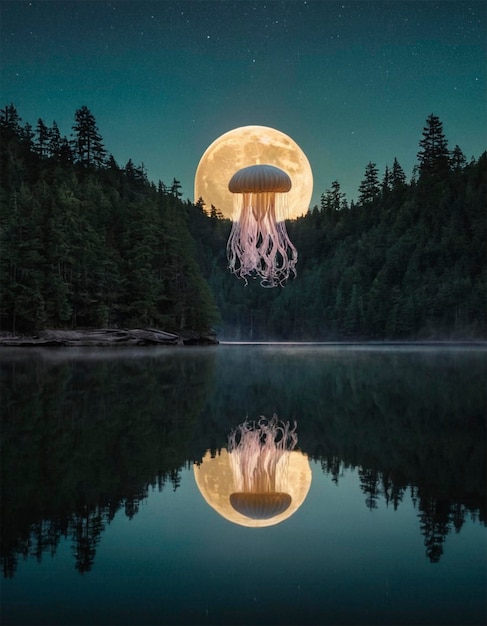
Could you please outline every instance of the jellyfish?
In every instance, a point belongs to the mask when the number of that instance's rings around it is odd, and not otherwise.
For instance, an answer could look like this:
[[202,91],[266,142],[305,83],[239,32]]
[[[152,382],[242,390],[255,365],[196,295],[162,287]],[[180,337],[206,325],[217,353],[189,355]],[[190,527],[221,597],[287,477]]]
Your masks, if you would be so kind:
[[308,457],[296,448],[298,439],[296,422],[292,425],[281,420],[274,414],[271,419],[262,416],[256,421],[246,420],[229,433],[227,445],[216,453],[208,449],[201,463],[194,463],[194,477],[199,490],[206,502],[221,516],[232,523],[251,528],[268,527],[285,521],[297,511],[307,497],[312,479],[312,475]]
[[289,493],[288,476],[289,455],[297,444],[296,422],[293,429],[288,422],[279,421],[276,414],[269,420],[262,416],[257,423],[244,422],[231,432],[228,439],[228,449],[235,490],[230,496],[230,504],[238,512],[248,518],[259,520],[270,519],[286,511],[291,504],[292,499]]
[[229,181],[228,190],[234,194],[234,211],[232,228],[227,244],[228,268],[238,277],[244,279],[247,285],[247,277],[260,278],[260,284],[265,287],[282,286],[291,274],[296,275],[297,251],[288,236],[285,224],[287,209],[287,195],[292,185],[291,180],[287,173],[274,166],[265,164],[246,167],[236,172]]

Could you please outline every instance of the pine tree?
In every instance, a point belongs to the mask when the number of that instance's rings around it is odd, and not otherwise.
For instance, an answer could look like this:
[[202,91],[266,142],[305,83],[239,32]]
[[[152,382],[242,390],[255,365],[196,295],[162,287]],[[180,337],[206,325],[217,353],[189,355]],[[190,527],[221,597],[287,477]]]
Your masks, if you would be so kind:
[[393,189],[402,188],[406,183],[406,177],[403,169],[395,157],[391,173],[391,184]]
[[0,179],[3,188],[19,189],[20,185],[25,177],[25,167],[24,158],[27,152],[24,148],[22,136],[23,130],[20,123],[21,119],[14,104],[5,106],[0,112]]
[[48,156],[49,144],[50,136],[49,130],[41,118],[39,118],[37,124],[36,129],[37,137],[36,148],[37,152],[41,158]]
[[59,129],[57,123],[54,121],[51,128],[49,130],[49,134],[48,153],[51,158],[58,159],[61,151],[61,147],[62,141]]
[[0,125],[2,132],[8,131],[7,135],[14,135],[18,136],[21,134],[21,130],[20,123],[21,119],[16,108],[12,103],[0,111]]
[[423,130],[423,138],[419,143],[421,149],[418,154],[420,169],[420,177],[427,176],[441,177],[447,174],[449,170],[449,155],[448,144],[443,131],[443,126],[438,116],[431,114],[426,121],[426,125]]
[[392,174],[387,165],[386,166],[382,183],[382,194],[384,195],[391,191],[392,189]]
[[378,170],[375,163],[369,162],[366,167],[365,172],[365,178],[361,183],[359,189],[359,201],[362,205],[370,203],[376,199],[380,192],[380,185],[378,177]]
[[181,198],[182,197],[182,193],[180,191],[181,187],[181,183],[175,178],[174,178],[171,186],[171,190],[170,191],[173,196],[177,198]]
[[34,142],[34,138],[35,134],[32,127],[31,123],[26,123],[21,130],[21,137],[29,153],[33,151]]
[[466,160],[465,156],[459,146],[456,144],[451,154],[451,158],[450,160],[452,169],[457,172],[462,170],[466,165]]
[[72,144],[74,154],[77,162],[87,167],[93,166],[100,167],[103,163],[106,152],[93,115],[85,105],[76,111],[75,116],[75,124],[73,125],[74,137]]
[[125,167],[126,176],[130,186],[134,189],[141,189],[146,185],[147,181],[143,165],[137,167],[133,162],[130,158]]
[[332,182],[331,189],[327,189],[321,197],[321,210],[336,211],[349,208],[346,199],[346,194],[341,191],[340,183],[336,180]]
[[66,136],[62,137],[61,136],[57,123],[54,121],[48,132],[49,139],[47,149],[47,153],[50,158],[65,165],[73,163],[74,157],[70,144]]

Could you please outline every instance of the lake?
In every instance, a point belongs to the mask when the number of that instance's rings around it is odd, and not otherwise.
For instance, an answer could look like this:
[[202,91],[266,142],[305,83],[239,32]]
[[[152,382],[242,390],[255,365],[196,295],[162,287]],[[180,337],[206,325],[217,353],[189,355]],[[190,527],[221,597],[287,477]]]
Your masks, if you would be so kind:
[[[2,624],[233,625],[384,624],[487,624],[485,593],[487,586],[486,469],[487,350],[485,346],[279,345],[225,345],[197,348],[121,348],[1,349]],[[276,436],[269,434],[275,416]]]

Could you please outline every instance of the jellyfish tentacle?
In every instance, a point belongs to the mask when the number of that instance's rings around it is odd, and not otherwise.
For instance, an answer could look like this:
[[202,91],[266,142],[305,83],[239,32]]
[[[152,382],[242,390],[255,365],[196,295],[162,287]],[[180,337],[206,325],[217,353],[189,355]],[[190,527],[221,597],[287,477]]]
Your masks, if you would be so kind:
[[297,445],[296,422],[292,429],[289,422],[280,421],[275,413],[271,419],[261,416],[259,420],[251,423],[247,420],[234,429],[228,436],[228,444],[229,456],[237,489],[242,492],[267,493],[278,491],[285,491],[286,485],[287,467],[289,454]]
[[277,167],[266,165],[246,167],[236,172],[229,184],[229,189],[234,195],[234,212],[232,228],[227,245],[228,268],[247,283],[250,277],[259,279],[262,286],[267,287],[282,286],[290,275],[296,276],[297,251],[288,236],[285,224],[286,204],[286,193],[291,187],[291,181],[288,175]]

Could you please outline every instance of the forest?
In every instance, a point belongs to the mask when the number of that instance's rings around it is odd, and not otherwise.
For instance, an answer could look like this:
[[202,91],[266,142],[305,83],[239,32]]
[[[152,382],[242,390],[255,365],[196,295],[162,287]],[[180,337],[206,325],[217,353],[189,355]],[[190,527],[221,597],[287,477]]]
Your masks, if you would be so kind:
[[381,176],[374,161],[367,163],[356,201],[348,201],[336,180],[321,195],[321,202],[301,218],[286,222],[288,233],[299,253],[297,276],[282,287],[265,289],[257,281],[243,282],[227,271],[226,245],[232,223],[201,197],[195,204],[182,198],[181,184],[175,177],[170,184],[150,181],[144,167],[130,161],[122,167],[106,149],[93,114],[85,105],[76,111],[70,137],[62,136],[55,121],[50,128],[39,118],[35,127],[23,121],[12,103],[0,110],[1,202],[0,227],[0,329],[8,333],[31,333],[39,329],[112,328],[151,327],[173,332],[216,330],[220,340],[374,340],[485,339],[487,335],[487,269],[485,261],[487,152],[468,161],[459,146],[450,149],[440,118],[430,113],[419,137],[417,165],[409,181],[396,157]]

